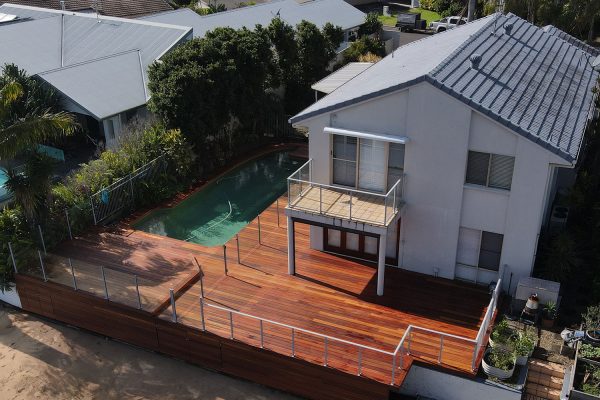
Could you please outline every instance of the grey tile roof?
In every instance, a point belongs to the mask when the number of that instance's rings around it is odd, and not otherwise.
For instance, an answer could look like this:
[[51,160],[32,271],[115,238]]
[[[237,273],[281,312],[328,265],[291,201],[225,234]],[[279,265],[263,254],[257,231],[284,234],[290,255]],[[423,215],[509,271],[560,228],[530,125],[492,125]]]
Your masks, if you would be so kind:
[[271,2],[249,6],[203,16],[199,15],[190,9],[185,8],[169,12],[160,13],[141,18],[145,20],[193,27],[193,33],[195,37],[202,37],[209,31],[219,27],[230,27],[236,29],[244,27],[251,29],[258,24],[266,26],[279,14],[280,18],[289,24],[295,26],[303,20],[309,21],[320,27],[329,22],[346,30],[360,25],[364,22],[365,14],[343,0],[314,0],[300,3],[295,0],[275,0]]
[[564,40],[589,53],[594,56],[600,56],[600,48],[593,47],[570,35],[556,27],[552,25],[548,25],[542,28],[548,33],[559,37]]
[[[172,10],[173,9],[166,0],[103,0],[97,2],[98,12],[103,15],[126,18],[136,18],[145,15]],[[9,3],[37,7],[47,8],[61,10],[60,0],[12,0],[5,3]],[[65,0],[65,9],[69,11],[75,11],[92,10],[94,5],[94,0]],[[5,1],[0,1],[1,5]]]
[[[511,14],[503,15],[497,14],[404,46],[357,77],[291,119],[295,123],[314,116],[409,86],[418,82],[426,81],[500,123],[571,162],[577,159],[593,104],[593,89],[599,75],[591,66],[594,56],[587,50]],[[471,68],[470,56],[474,54],[482,56],[479,69]],[[417,53],[433,59],[421,64],[406,57],[418,57]],[[506,34],[503,27],[511,23],[513,27],[510,34]]]
[[149,65],[186,37],[191,35],[189,28],[156,23],[101,16],[98,20],[94,15],[65,12],[5,4],[0,7],[0,12],[19,16],[22,21],[0,25],[0,65],[13,62],[31,74],[37,74],[99,120],[144,104],[148,101],[146,72]]

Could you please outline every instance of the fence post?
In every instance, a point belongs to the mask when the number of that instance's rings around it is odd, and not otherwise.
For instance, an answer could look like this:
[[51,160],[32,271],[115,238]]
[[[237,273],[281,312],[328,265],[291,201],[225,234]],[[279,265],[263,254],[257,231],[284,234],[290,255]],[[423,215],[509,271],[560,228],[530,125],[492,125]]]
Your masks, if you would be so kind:
[[328,337],[325,337],[324,340],[324,366],[328,366]]
[[391,384],[393,387],[395,380],[396,360],[397,355],[395,352],[392,359],[392,363],[391,380]]
[[202,297],[200,297],[200,308],[201,320],[202,330],[205,331],[206,331],[205,319],[204,310],[204,298]]
[[69,210],[65,208],[65,212],[67,225],[69,236],[72,241],[73,239],[72,231],[71,229],[69,216],[68,211]]
[[108,302],[109,300],[109,296],[106,279],[105,276],[105,271],[103,266],[101,266],[101,273],[104,285],[105,297]]
[[73,286],[75,291],[79,290],[78,289],[77,286],[76,277],[74,271],[74,269],[71,258],[68,258],[68,261],[72,276]]
[[238,264],[241,264],[240,249],[240,245],[239,234],[236,234],[237,253],[237,255]]
[[387,222],[387,196],[385,196],[384,199],[384,219],[383,224],[385,225]]
[[276,201],[277,217],[277,226],[280,227],[280,215],[279,202],[279,198],[277,198]]
[[295,330],[296,329],[292,328],[291,333],[291,345],[292,357],[295,357]]
[[357,375],[360,376],[361,376],[362,372],[362,347],[359,347],[358,358],[358,366]]
[[170,300],[172,311],[172,321],[176,323],[177,323],[177,316],[175,300],[174,295],[174,291],[171,287],[171,289],[169,289],[170,296]]
[[44,265],[41,253],[38,249],[38,253],[41,269],[43,276],[44,281],[47,282],[47,277],[45,271]]
[[319,214],[322,214],[322,186],[319,186]]
[[260,324],[260,345],[261,349],[264,348],[264,337],[263,324],[263,320],[261,319],[259,320]]
[[227,256],[227,249],[226,245],[223,245],[223,253],[224,263],[225,275],[228,275]]
[[15,274],[17,274],[18,273],[17,266],[15,259],[14,254],[12,247],[12,245],[9,241],[8,245],[11,258],[12,261]]
[[442,357],[444,342],[444,336],[442,335],[440,335],[440,350],[438,359],[438,363],[441,364],[442,362]]
[[94,195],[90,196],[90,203],[93,216],[94,224],[95,225],[97,225],[97,221],[95,213],[94,205],[93,200],[93,196]]
[[352,220],[352,200],[353,196],[351,191],[350,193],[349,210],[349,220]]
[[260,215],[257,216],[258,226],[258,241],[260,245],[261,243],[261,228]]
[[135,199],[133,187],[132,178],[132,174],[130,174],[129,177],[130,188],[131,198],[132,208],[135,204]]
[[230,310],[229,312],[229,316],[230,328],[230,338],[233,339],[234,339],[234,333],[233,318],[233,314]]
[[135,275],[134,276],[136,289],[138,305],[138,309],[142,310],[142,305],[140,293],[139,289],[139,285],[138,278],[137,274]]
[[38,224],[38,229],[42,245],[44,252],[45,255],[47,255],[47,253],[45,243],[42,232],[41,225]]

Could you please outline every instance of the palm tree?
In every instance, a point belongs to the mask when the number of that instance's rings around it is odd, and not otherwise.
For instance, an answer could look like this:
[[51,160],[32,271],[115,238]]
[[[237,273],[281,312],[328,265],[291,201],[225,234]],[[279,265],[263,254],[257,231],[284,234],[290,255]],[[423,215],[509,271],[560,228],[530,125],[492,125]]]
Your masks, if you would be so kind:
[[34,148],[37,144],[73,134],[78,126],[72,114],[61,111],[56,111],[59,100],[58,94],[38,80],[32,78],[13,64],[3,66],[0,78],[0,159],[11,158],[26,150]]

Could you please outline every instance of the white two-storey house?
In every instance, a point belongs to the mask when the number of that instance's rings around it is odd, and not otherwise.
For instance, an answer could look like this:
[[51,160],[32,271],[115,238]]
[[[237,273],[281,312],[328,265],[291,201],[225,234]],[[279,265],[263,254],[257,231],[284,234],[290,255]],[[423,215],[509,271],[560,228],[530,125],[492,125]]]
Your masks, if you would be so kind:
[[599,52],[554,28],[539,28],[516,16],[496,14],[404,46],[344,84],[291,119],[292,124],[309,128],[309,162],[289,178],[288,227],[289,273],[295,273],[294,223],[311,224],[311,248],[374,261],[378,264],[378,295],[384,293],[386,265],[451,279],[463,279],[485,284],[495,281],[502,270],[505,291],[532,272],[539,234],[555,193],[557,178],[562,171],[573,171],[583,146],[586,127],[593,116],[594,93],[599,74],[592,65]]

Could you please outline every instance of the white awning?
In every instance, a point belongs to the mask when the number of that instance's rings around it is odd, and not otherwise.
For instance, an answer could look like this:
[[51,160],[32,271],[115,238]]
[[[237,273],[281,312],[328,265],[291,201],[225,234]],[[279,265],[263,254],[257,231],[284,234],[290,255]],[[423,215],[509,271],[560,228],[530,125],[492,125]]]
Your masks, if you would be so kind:
[[409,138],[405,136],[401,136],[385,133],[378,133],[362,131],[356,131],[339,128],[329,127],[325,127],[323,132],[330,134],[334,134],[338,135],[355,137],[359,138],[376,140],[381,141],[396,143],[405,144],[409,141]]

